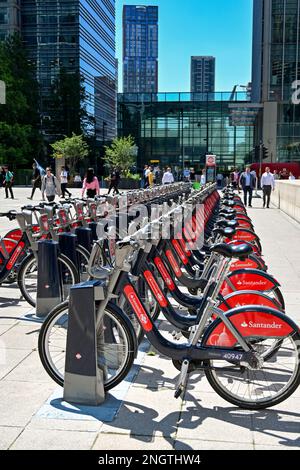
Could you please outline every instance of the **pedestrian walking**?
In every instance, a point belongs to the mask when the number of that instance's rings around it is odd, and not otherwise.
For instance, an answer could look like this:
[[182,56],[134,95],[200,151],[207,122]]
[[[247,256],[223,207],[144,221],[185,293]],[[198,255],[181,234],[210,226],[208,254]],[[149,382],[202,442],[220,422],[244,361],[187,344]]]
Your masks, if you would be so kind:
[[5,187],[5,172],[4,167],[0,167],[0,187]]
[[11,199],[14,199],[14,196],[12,188],[14,180],[14,176],[13,172],[9,171],[9,169],[8,167],[4,167],[5,176],[4,177],[4,183],[6,199],[8,199],[8,193],[10,193]]
[[271,172],[269,167],[266,167],[265,172],[262,176],[261,179],[261,187],[263,191],[263,208],[267,207],[268,209],[270,205],[271,193],[271,192],[275,190],[275,181],[274,176]]
[[120,180],[120,175],[119,171],[115,168],[116,169],[113,169],[110,175],[110,184],[108,194],[113,190],[113,195],[118,194],[120,194],[118,188]]
[[240,177],[239,182],[240,187],[242,187],[244,194],[244,203],[247,208],[247,203],[251,208],[252,206],[252,202],[253,190],[255,189],[256,185],[256,180],[255,176],[251,173],[250,167],[246,167],[245,172],[242,173]]
[[216,177],[217,183],[217,187],[220,189],[222,189],[224,177],[223,174],[219,173],[218,173]]
[[162,172],[159,166],[157,166],[154,170],[155,184],[160,185],[162,184]]
[[278,174],[277,170],[274,170],[273,175],[275,181],[279,180],[280,178],[279,174]]
[[155,178],[154,172],[152,167],[150,167],[150,172],[148,173],[148,177],[149,187],[152,188],[153,188],[154,184]]
[[163,185],[168,185],[174,183],[174,177],[172,173],[172,171],[170,167],[169,166],[163,175],[162,182]]
[[144,172],[144,187],[145,189],[149,187],[149,177],[148,179],[149,174],[151,171],[149,166],[147,165],[145,165]]
[[203,186],[206,184],[206,172],[203,168],[201,177],[200,181],[202,187]]
[[191,168],[190,171],[190,181],[194,183],[196,180],[196,173],[194,168]]
[[65,194],[68,194],[69,198],[70,197],[73,195],[68,191],[67,187],[68,183],[68,172],[67,172],[65,167],[63,166],[62,165],[61,170],[60,176],[61,188],[62,198],[65,198]]
[[290,172],[289,175],[289,181],[293,181],[296,180],[296,179],[292,172]]
[[74,183],[76,187],[77,188],[81,188],[82,183],[82,179],[80,175],[78,174],[76,174],[74,178]]
[[59,183],[57,177],[52,174],[52,170],[49,166],[47,169],[46,167],[46,174],[42,179],[42,188],[41,186],[42,196],[43,200],[45,200],[45,194],[48,201],[49,202],[53,202],[55,199],[56,195],[60,196],[61,192],[60,184]]
[[239,178],[240,174],[239,176],[239,171],[237,169],[233,169],[235,170],[231,173],[230,177],[231,175],[231,181],[234,189],[238,189]]
[[190,172],[189,168],[185,167],[185,168],[183,172],[183,179],[185,182],[189,182],[190,180]]
[[284,169],[280,172],[280,180],[288,180],[289,178],[289,174],[286,168],[282,168]]
[[94,169],[92,168],[88,168],[86,176],[83,182],[82,194],[82,198],[84,195],[86,190],[87,196],[89,198],[93,198],[97,195],[100,195],[100,187],[98,179],[95,175],[94,173]]
[[41,178],[41,174],[39,169],[36,164],[37,163],[33,163],[32,168],[33,168],[32,179],[32,189],[31,196],[27,198],[31,200],[32,200],[35,192],[37,188],[38,189],[41,190],[41,183],[42,185]]

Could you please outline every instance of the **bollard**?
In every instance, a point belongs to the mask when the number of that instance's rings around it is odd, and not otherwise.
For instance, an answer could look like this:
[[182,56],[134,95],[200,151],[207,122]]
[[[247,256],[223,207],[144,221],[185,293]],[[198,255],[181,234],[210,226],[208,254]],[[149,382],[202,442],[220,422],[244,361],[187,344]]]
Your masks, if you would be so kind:
[[103,371],[98,365],[97,355],[96,314],[95,302],[104,299],[104,281],[96,280],[85,282],[72,287],[70,293],[67,336],[65,369],[64,392],[64,397],[65,401],[93,406],[97,406],[105,400],[105,396],[103,382]]
[[60,234],[59,235],[59,245],[61,253],[62,253],[68,257],[74,264],[78,269],[78,261],[76,249],[77,241],[77,237],[75,234],[67,233],[62,233]]
[[80,245],[87,249],[90,253],[91,252],[92,246],[92,232],[90,228],[82,227],[78,227],[77,229],[76,227],[75,233],[77,236],[79,246]]
[[58,242],[51,240],[38,241],[38,254],[37,289],[36,312],[37,317],[46,317],[53,308],[62,301],[62,295],[61,274],[58,262],[59,246]]

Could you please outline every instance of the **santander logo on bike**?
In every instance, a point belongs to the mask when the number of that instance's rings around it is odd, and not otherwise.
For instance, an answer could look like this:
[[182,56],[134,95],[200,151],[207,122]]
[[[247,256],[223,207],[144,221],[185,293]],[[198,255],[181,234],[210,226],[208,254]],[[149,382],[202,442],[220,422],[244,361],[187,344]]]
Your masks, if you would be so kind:
[[135,313],[140,321],[144,331],[148,332],[152,330],[152,324],[147,315],[137,295],[132,286],[129,285],[124,288],[124,292]]
[[274,322],[270,324],[264,323],[256,323],[252,321],[249,321],[249,323],[245,322],[244,321],[241,325],[241,327],[245,328],[264,329],[281,329],[283,325],[281,324],[277,324],[274,320]]
[[260,280],[254,281],[240,280],[235,283],[239,286],[264,286],[266,285],[266,281]]

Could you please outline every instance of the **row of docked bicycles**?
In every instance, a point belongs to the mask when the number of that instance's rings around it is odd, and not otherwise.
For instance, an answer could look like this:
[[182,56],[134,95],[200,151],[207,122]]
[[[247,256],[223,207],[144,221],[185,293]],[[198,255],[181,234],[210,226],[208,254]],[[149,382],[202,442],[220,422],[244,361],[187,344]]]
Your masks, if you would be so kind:
[[[113,388],[123,380],[130,370],[137,354],[139,344],[144,335],[159,352],[172,360],[179,373],[174,396],[179,397],[184,393],[191,373],[197,373],[199,381],[204,374],[215,391],[226,400],[242,408],[257,409],[273,406],[288,398],[298,387],[300,379],[299,355],[300,345],[299,327],[284,313],[284,301],[279,284],[267,271],[260,242],[245,208],[240,199],[230,187],[225,189],[222,199],[213,184],[200,191],[192,191],[190,184],[178,184],[126,197],[125,209],[121,200],[81,201],[81,220],[70,216],[70,206],[64,209],[71,222],[71,231],[78,224],[95,223],[97,228],[87,262],[81,252],[77,277],[101,280],[106,298],[97,302],[97,353],[98,367],[103,371],[105,391]],[[42,325],[39,337],[39,353],[46,371],[58,384],[63,385],[69,308],[68,289],[74,279],[65,282],[65,300],[51,311]],[[59,230],[66,229],[56,219],[62,207],[54,207],[46,222]],[[171,337],[161,330],[162,323],[156,321],[160,313],[173,329]],[[24,208],[30,213],[38,213],[46,225],[45,207]],[[34,232],[36,237],[45,235],[40,222]],[[113,224],[115,228],[114,234],[109,233]],[[69,276],[64,268],[63,276]],[[90,213],[90,205],[95,208]]]

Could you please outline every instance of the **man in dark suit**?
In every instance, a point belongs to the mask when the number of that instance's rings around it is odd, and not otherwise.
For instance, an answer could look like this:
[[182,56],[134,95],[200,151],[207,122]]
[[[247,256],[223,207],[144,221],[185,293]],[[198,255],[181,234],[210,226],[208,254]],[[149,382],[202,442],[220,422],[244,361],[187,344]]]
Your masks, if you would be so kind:
[[251,173],[250,167],[246,167],[245,172],[242,173],[240,177],[239,184],[242,188],[244,193],[244,203],[246,207],[247,205],[247,196],[249,193],[249,201],[248,203],[249,207],[252,207],[252,200],[253,190],[255,189],[256,183],[256,179],[253,173]]

